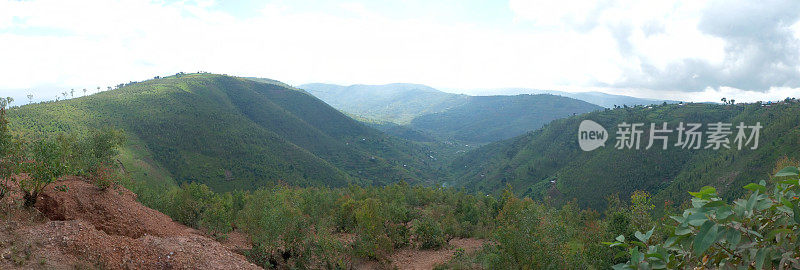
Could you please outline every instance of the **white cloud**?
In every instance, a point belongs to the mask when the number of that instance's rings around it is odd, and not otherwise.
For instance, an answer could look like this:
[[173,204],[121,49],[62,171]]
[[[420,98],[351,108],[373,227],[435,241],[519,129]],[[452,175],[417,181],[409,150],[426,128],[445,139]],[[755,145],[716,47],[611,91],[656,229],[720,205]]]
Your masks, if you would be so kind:
[[[239,17],[214,9],[212,2],[114,0],[60,1],[56,0],[0,1],[0,95],[15,95],[19,101],[29,89],[37,89],[41,97],[50,97],[64,89],[104,86],[183,71],[191,72],[200,70],[234,75],[267,77],[292,83],[325,82],[345,84],[407,82],[428,84],[440,88],[486,88],[523,87],[545,89],[597,89],[599,85],[613,85],[625,77],[642,71],[642,62],[663,69],[680,59],[701,59],[712,64],[725,60],[725,43],[720,38],[701,33],[696,26],[705,3],[698,1],[570,1],[565,2],[512,0],[509,4],[516,17],[499,26],[479,22],[442,21],[435,18],[386,16],[357,3],[340,4],[337,11],[323,12],[289,8],[286,2],[263,3],[258,17]],[[660,96],[662,92],[630,87],[636,96]],[[629,91],[609,86],[598,89],[608,92]]]

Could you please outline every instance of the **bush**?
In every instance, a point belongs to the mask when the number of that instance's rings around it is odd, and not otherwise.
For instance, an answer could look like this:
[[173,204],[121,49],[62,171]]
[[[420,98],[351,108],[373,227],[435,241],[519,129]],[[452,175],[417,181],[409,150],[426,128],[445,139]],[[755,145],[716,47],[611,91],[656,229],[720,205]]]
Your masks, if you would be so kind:
[[233,198],[230,193],[219,195],[215,194],[203,211],[198,225],[202,229],[218,240],[225,239],[230,231],[232,231],[232,222],[234,214],[233,210]]
[[0,105],[0,199],[4,198],[9,191],[10,185],[10,181],[14,181],[13,175],[19,170],[19,166],[22,160],[20,156],[21,151],[19,142],[14,140],[10,134],[8,128],[8,123],[5,117],[5,107]]
[[431,218],[423,218],[412,221],[412,234],[416,243],[418,244],[421,249],[439,249],[447,244],[442,226],[440,223]]
[[203,214],[212,203],[214,193],[205,184],[192,183],[188,184],[184,183],[180,188],[173,191],[171,207],[169,215],[175,220],[190,227],[199,228],[201,218],[203,218]]
[[800,268],[800,211],[798,195],[798,176],[800,172],[797,167],[787,167],[777,173],[773,189],[768,189],[765,181],[749,184],[743,187],[750,190],[750,195],[728,204],[718,196],[714,187],[703,187],[699,192],[689,192],[692,196],[692,207],[685,210],[682,215],[670,217],[678,224],[671,229],[671,235],[664,242],[652,237],[655,227],[645,233],[637,231],[634,239],[627,239],[621,235],[617,237],[615,242],[605,243],[612,247],[623,247],[629,259],[626,263],[615,265],[614,269],[713,268],[731,269],[736,268],[777,269]]
[[114,129],[109,127],[105,127],[101,129],[91,131],[90,136],[79,138],[76,136],[63,136],[59,139],[66,145],[65,153],[68,157],[68,165],[70,169],[70,174],[84,176],[99,188],[103,190],[118,182],[118,176],[115,172],[118,166],[115,158],[118,154],[118,148],[124,144],[126,139],[123,131]]
[[252,259],[264,267],[273,266],[277,264],[287,264],[302,268],[307,265],[310,255],[307,251],[312,247],[310,235],[312,235],[312,226],[304,217],[301,210],[297,207],[295,197],[292,191],[286,187],[274,191],[268,190],[259,190],[253,193],[248,203],[241,212],[239,223],[244,224],[243,229],[251,238],[253,246],[249,254]]
[[66,146],[54,140],[44,139],[35,141],[27,148],[30,152],[30,161],[24,164],[25,170],[30,176],[20,181],[20,187],[23,192],[24,205],[30,207],[34,206],[39,195],[47,185],[54,182],[60,177],[67,173],[67,169],[64,152]]

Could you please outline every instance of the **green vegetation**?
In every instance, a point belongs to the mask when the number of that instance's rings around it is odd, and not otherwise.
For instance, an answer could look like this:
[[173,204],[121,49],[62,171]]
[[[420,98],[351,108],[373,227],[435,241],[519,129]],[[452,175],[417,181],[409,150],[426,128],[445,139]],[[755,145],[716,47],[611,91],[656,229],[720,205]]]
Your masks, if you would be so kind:
[[[282,186],[263,188],[250,192],[215,193],[204,185],[192,183],[173,188],[167,191],[151,189],[145,186],[130,185],[146,205],[172,216],[175,220],[202,230],[218,238],[224,238],[234,227],[248,235],[252,241],[252,248],[245,254],[254,262],[262,266],[286,265],[301,268],[345,268],[358,259],[384,262],[395,249],[409,246],[421,249],[434,249],[446,247],[449,240],[455,237],[488,237],[494,225],[494,218],[501,206],[494,197],[477,194],[473,195],[450,189],[442,189],[413,186],[401,182],[383,187],[305,188]],[[340,241],[340,237],[354,233],[352,241]]]
[[[650,107],[630,107],[594,112],[554,121],[541,129],[520,137],[487,145],[458,158],[450,167],[454,172],[451,184],[469,189],[497,193],[507,185],[511,185],[516,193],[536,199],[546,199],[561,204],[575,199],[581,208],[604,209],[604,197],[618,193],[625,198],[637,190],[649,191],[659,201],[680,202],[689,199],[686,190],[695,190],[707,185],[715,187],[723,198],[730,199],[743,195],[742,191],[735,187],[744,185],[769,173],[773,162],[781,157],[800,158],[800,125],[800,102],[789,99],[783,102],[771,104],[758,103],[730,105],[696,104],[675,104]],[[667,122],[673,130],[679,123],[744,123],[752,125],[759,121],[764,127],[760,133],[758,149],[735,149],[713,149],[693,150],[672,146],[665,150],[660,148],[645,150],[650,135],[646,131],[642,136],[641,149],[615,149],[616,127],[621,122],[646,124]],[[607,129],[609,138],[605,146],[590,152],[581,151],[577,143],[579,123],[585,119],[593,120]],[[675,144],[677,132],[673,132],[668,141]],[[656,204],[656,210],[663,208],[663,204]]]
[[460,95],[442,92],[427,86],[415,84],[404,84],[400,83],[383,85],[358,85],[344,86],[317,83],[302,85],[298,87],[305,90],[339,110],[361,117],[397,123],[403,125],[410,123],[414,118],[421,115],[439,112],[464,104],[468,101],[469,97],[465,95]]
[[[772,162],[795,165],[800,153],[800,103],[790,100],[775,104],[679,104],[597,111],[554,121],[540,129],[510,140],[489,144],[456,159],[449,167],[441,165],[459,151],[435,153],[437,142],[415,143],[389,136],[359,123],[304,92],[271,80],[256,81],[220,75],[182,74],[123,86],[116,90],[73,99],[0,110],[0,196],[17,184],[24,194],[24,205],[34,205],[37,195],[62,176],[78,175],[105,189],[119,182],[136,193],[142,203],[219,240],[236,231],[247,234],[253,245],[243,253],[253,262],[264,267],[345,269],[364,259],[385,263],[397,249],[448,249],[452,238],[485,238],[487,243],[473,255],[458,251],[453,259],[438,268],[483,269],[565,269],[727,267],[777,268],[798,266],[798,172],[795,166],[774,172]],[[673,147],[663,150],[612,150],[616,123],[662,123],[760,122],[763,126],[758,149],[689,150]],[[585,119],[595,120],[611,132],[606,147],[583,153],[576,143],[578,124]],[[463,105],[438,115],[459,123],[472,112]],[[526,117],[480,114],[472,120],[489,121],[506,118],[530,121]],[[514,101],[497,98],[474,106],[479,111]],[[553,96],[526,96],[527,104],[561,99]],[[749,183],[772,174],[776,176],[756,184]],[[482,133],[507,136],[484,127]]]
[[484,143],[498,141],[514,137],[538,129],[553,120],[602,109],[601,107],[582,101],[554,95],[518,95],[514,96],[470,96],[467,102],[461,105],[441,112],[423,115],[415,118],[410,122],[410,127],[428,132],[442,138],[473,143]]
[[437,140],[466,142],[474,144],[492,142],[511,138],[539,128],[552,120],[601,109],[602,107],[587,102],[566,97],[551,95],[470,96],[447,93],[422,85],[409,84],[363,85],[342,86],[326,84],[308,84],[299,86],[337,109],[353,115],[358,119],[371,124],[375,127],[391,135],[418,142],[432,142]]
[[24,205],[28,207],[34,206],[40,193],[49,185],[53,183],[59,178],[66,175],[84,176],[101,189],[110,187],[115,176],[114,169],[116,165],[112,160],[117,154],[117,149],[124,141],[124,136],[122,132],[110,128],[94,131],[87,137],[79,137],[73,134],[69,135],[50,136],[33,140],[29,142],[13,137],[9,131],[5,111],[6,102],[0,105],[0,166],[0,198],[5,196],[16,181],[23,195]]
[[131,171],[139,180],[148,182],[153,187],[173,186],[177,183],[196,182],[205,184],[216,191],[253,190],[259,187],[283,183],[300,186],[345,186],[349,184],[386,184],[403,180],[414,183],[427,183],[443,174],[439,161],[429,158],[430,150],[426,147],[389,136],[360,124],[306,93],[278,83],[264,83],[228,76],[208,74],[179,74],[174,76],[123,85],[114,90],[68,100],[23,106],[11,109],[8,114],[12,132],[22,137],[32,137],[38,134],[87,134],[90,130],[108,126],[125,130],[128,140],[119,159],[126,171]]
[[620,247],[625,249],[622,253],[629,259],[626,263],[615,265],[614,269],[676,269],[699,268],[738,269],[746,268],[755,269],[779,269],[800,268],[800,240],[800,210],[798,197],[798,176],[800,172],[797,167],[789,166],[777,172],[769,184],[762,180],[759,184],[751,183],[743,187],[751,193],[729,204],[717,194],[716,189],[707,186],[696,192],[691,192],[691,206],[685,210],[682,215],[670,216],[675,226],[670,226],[669,234],[666,239],[653,237],[654,228],[645,233],[637,231],[634,239],[627,240],[623,235],[618,236],[615,242],[606,243],[612,247]]
[[8,103],[8,99],[0,99],[0,199],[4,198],[10,189],[10,181],[12,181],[12,175],[16,173],[18,169],[17,166],[21,163],[18,146],[19,145],[10,134],[8,126],[8,122],[6,119],[6,106]]

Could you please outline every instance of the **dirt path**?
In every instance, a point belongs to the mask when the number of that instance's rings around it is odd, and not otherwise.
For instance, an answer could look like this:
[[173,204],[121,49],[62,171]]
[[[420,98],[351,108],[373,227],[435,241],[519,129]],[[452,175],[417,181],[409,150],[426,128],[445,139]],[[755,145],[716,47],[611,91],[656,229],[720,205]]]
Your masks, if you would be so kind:
[[453,239],[449,241],[450,247],[446,249],[434,250],[418,250],[410,248],[401,249],[394,253],[390,258],[394,267],[403,270],[412,270],[433,269],[435,265],[447,262],[453,257],[457,249],[462,249],[467,253],[472,253],[478,250],[486,241],[482,239],[466,238],[464,239]]

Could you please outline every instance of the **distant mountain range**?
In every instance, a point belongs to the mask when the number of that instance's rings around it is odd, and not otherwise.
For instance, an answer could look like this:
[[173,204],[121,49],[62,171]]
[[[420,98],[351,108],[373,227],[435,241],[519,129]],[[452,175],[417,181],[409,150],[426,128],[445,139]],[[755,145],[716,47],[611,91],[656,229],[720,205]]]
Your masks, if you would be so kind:
[[399,83],[382,85],[359,85],[343,86],[330,84],[312,83],[297,87],[308,92],[332,106],[347,113],[371,119],[393,122],[399,124],[409,124],[416,116],[439,112],[467,103],[470,96],[446,93],[424,85]]
[[529,90],[528,93],[546,94],[550,94],[568,97],[581,100],[607,108],[613,108],[615,105],[621,107],[625,106],[648,105],[653,105],[666,103],[670,104],[673,103],[677,103],[680,101],[665,100],[649,99],[639,98],[621,95],[616,95],[599,92],[568,92],[548,90]]
[[532,95],[492,96],[470,96],[443,92],[427,86],[414,84],[360,85],[345,86],[314,83],[299,86],[332,106],[349,114],[386,123],[376,127],[388,133],[411,140],[429,141],[431,136],[440,139],[476,143],[486,143],[510,138],[538,128],[555,119],[602,109],[602,107],[571,98],[547,94]]

